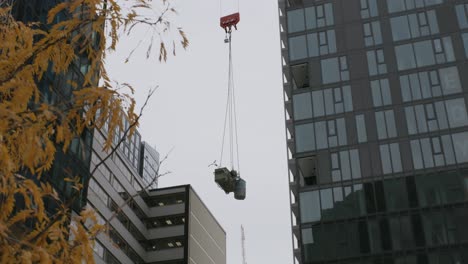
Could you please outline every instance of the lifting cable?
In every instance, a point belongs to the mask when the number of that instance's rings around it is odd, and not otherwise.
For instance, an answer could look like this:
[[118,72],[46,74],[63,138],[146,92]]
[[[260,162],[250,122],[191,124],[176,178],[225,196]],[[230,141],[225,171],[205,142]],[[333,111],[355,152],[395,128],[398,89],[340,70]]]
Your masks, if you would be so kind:
[[228,80],[228,94],[226,104],[224,124],[222,139],[221,153],[220,156],[220,165],[222,165],[223,159],[224,149],[224,145],[226,137],[226,133],[228,134],[229,146],[229,152],[231,169],[234,170],[235,163],[237,163],[237,170],[240,175],[239,147],[238,145],[237,118],[235,93],[234,76],[233,67],[232,50],[232,46],[231,29],[226,31],[226,37],[225,41],[229,46],[229,57]]

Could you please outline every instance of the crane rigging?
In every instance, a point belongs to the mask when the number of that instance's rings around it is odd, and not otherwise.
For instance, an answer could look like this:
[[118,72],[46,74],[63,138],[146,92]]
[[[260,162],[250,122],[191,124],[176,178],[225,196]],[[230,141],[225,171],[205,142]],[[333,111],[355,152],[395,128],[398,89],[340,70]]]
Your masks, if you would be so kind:
[[[237,29],[237,25],[240,20],[240,14],[237,12],[220,18],[220,26],[225,30],[226,36],[224,42],[229,45],[228,91],[224,123],[219,167],[215,169],[214,173],[215,177],[215,182],[224,190],[226,194],[233,192],[236,200],[244,200],[246,196],[246,182],[240,176],[240,166],[238,146],[237,120],[235,98],[232,52],[232,28]],[[230,169],[223,167],[223,158],[226,136],[229,143],[227,147],[230,163]],[[235,169],[235,165],[237,165],[237,170]]]

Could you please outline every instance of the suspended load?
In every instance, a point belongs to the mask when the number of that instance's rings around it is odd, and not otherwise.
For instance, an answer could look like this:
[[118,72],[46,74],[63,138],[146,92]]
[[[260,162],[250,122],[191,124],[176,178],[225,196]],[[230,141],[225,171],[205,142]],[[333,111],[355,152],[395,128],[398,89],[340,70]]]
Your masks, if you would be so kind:
[[227,194],[234,192],[235,199],[240,200],[244,200],[246,196],[246,182],[238,176],[237,171],[233,170],[231,171],[224,167],[220,168],[216,168],[214,173],[215,175],[215,181],[225,192]]
[[[231,46],[231,40],[232,26],[237,30],[237,24],[240,20],[240,13],[235,13],[233,14],[221,17],[220,22],[220,26],[225,30],[226,34],[225,43],[229,43],[229,68],[228,91],[228,96],[227,100],[222,141],[220,163],[220,167],[214,170],[215,181],[221,189],[223,189],[226,194],[233,192],[236,200],[244,200],[246,197],[246,181],[240,177],[240,167],[238,147],[237,126],[237,120],[235,104],[234,82],[233,75],[233,68]],[[223,161],[224,145],[226,137],[229,142],[229,151],[231,170],[226,167],[223,167]],[[237,170],[234,169],[235,159],[237,162]]]

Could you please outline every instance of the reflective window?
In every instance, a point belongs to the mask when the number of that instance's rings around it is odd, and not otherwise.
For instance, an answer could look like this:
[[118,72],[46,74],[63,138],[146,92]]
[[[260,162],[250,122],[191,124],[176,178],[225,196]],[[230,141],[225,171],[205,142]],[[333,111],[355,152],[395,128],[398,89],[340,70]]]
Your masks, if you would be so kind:
[[306,28],[309,29],[313,29],[327,26],[331,26],[334,25],[334,21],[333,8],[331,3],[327,3],[327,4],[317,6],[309,7],[305,9],[306,23]]
[[455,151],[456,161],[459,163],[468,162],[468,132],[465,132],[461,133],[457,133],[452,135],[452,138],[454,146]]
[[365,119],[364,115],[360,114],[362,115],[356,115],[355,120],[356,118],[356,125],[358,137],[358,142],[361,143],[367,142],[367,135],[366,128]]
[[449,127],[452,128],[464,126],[468,125],[468,117],[464,98],[457,98],[459,99],[446,100],[445,103],[447,110]]
[[394,143],[390,144],[380,145],[380,152],[382,164],[382,169],[384,174],[401,172],[402,168],[400,152],[398,143]]
[[462,183],[459,177],[456,172],[439,172],[434,174],[420,175],[416,176],[416,182],[418,197],[419,202],[422,207],[442,205],[450,203],[459,202],[464,200],[464,192]]
[[330,187],[330,189],[324,189],[320,190],[320,195],[322,214],[322,220],[330,220],[334,219],[333,212],[334,202],[333,195],[333,191]]
[[390,217],[390,226],[392,237],[392,242],[394,250],[397,250],[414,248],[415,244],[414,236],[413,227],[410,216],[405,215],[398,217]]
[[[295,129],[296,151],[299,152],[318,150],[330,147],[342,146],[347,145],[347,140],[346,127],[344,118],[337,119],[334,119],[327,121],[296,125]],[[300,117],[304,117],[303,114],[309,110],[300,109],[296,109],[301,107],[295,105],[295,115],[297,112]],[[316,110],[314,106],[314,114]]]
[[352,103],[351,86],[342,86],[344,87],[332,88],[323,90],[313,91],[311,94],[313,102],[313,117],[320,117],[326,115],[330,115],[339,114],[345,112],[349,112],[353,110]]
[[287,12],[288,28],[288,32],[291,33],[305,30],[305,26],[304,11],[303,9],[299,9],[295,10],[292,10]]
[[333,147],[347,145],[346,130],[345,122],[344,118],[339,118],[339,119],[327,121],[328,139],[328,147]]
[[387,111],[383,111],[375,112],[376,123],[377,129],[378,139],[383,139],[396,137],[397,135],[394,114],[393,110],[385,110]]
[[94,252],[100,257],[103,258],[104,256],[104,248],[100,242],[96,240],[95,241],[93,248]]
[[462,36],[465,53],[465,55],[468,59],[468,33],[463,33]]
[[411,10],[417,8],[426,7],[435,5],[443,3],[443,0],[387,0],[388,9],[389,13],[399,12],[407,10]]
[[370,83],[371,87],[373,102],[374,106],[377,107],[384,106],[392,104],[391,96],[390,91],[390,87],[388,79],[382,79],[380,80],[375,80]]
[[369,73],[370,76],[373,76],[387,73],[387,66],[385,62],[385,59],[383,49],[377,49],[379,50],[375,50],[367,51],[367,57]]
[[393,179],[387,180],[383,182],[384,185],[385,199],[387,210],[391,211],[409,208],[408,196],[408,192],[405,178],[401,178],[397,179]]
[[108,195],[96,181],[92,178],[89,183],[89,188],[94,192],[90,192],[89,191],[88,196],[93,197],[93,196],[99,199],[107,206],[109,201],[109,197]]
[[302,229],[302,240],[304,259],[307,261],[314,261],[321,258],[321,254],[323,245],[322,240],[324,239],[325,235],[322,230],[321,226],[316,226],[318,227]]
[[290,59],[291,61],[296,60],[307,58],[307,52],[306,37],[303,35],[295,37],[293,37],[289,38],[289,53]]
[[300,193],[300,206],[301,222],[303,223],[320,221],[321,217],[319,191],[312,191],[310,192],[304,192]]
[[459,26],[461,29],[468,28],[468,8],[468,4],[460,4],[460,5],[455,6],[456,10],[458,21]]
[[392,31],[393,40],[396,41],[405,40],[425,36],[437,34],[439,33],[439,28],[438,26],[436,14],[434,10],[424,12],[420,12],[416,14],[412,14],[396,17],[390,19]]
[[320,55],[325,55],[336,52],[336,43],[335,30],[329,30],[310,34],[307,35],[307,39],[308,47],[309,57],[316,57]]
[[333,182],[350,180],[353,179],[361,178],[360,162],[359,153],[357,149],[353,149],[353,150],[337,152],[335,153],[331,153],[331,166],[332,180]]
[[296,151],[299,152],[310,151],[315,149],[314,130],[314,124],[312,123],[308,123],[310,124],[296,125],[295,130],[296,138],[295,136],[296,146]]
[[361,10],[361,18],[365,19],[368,18],[378,16],[378,11],[377,0],[360,0]]
[[305,228],[307,229],[302,229],[301,235],[302,240],[302,244],[305,245],[309,244],[313,244],[314,242],[312,230],[312,228]]
[[460,127],[468,125],[468,117],[465,102],[463,98],[442,101],[421,105],[410,106],[405,108],[408,130],[409,134],[426,133],[424,132],[442,130],[444,129]]
[[343,81],[349,80],[349,71],[346,56],[344,56],[337,58],[333,58],[321,60],[322,80],[323,84],[325,84]]
[[404,102],[436,97],[443,95],[458,93],[462,91],[460,79],[457,67],[442,68],[437,70],[421,72],[408,75],[404,75],[400,77],[400,85]]
[[306,124],[296,126],[296,151],[299,152],[310,151],[324,149],[330,147],[343,146],[347,144],[347,140],[346,127],[344,118],[340,118],[327,121],[324,121]]
[[444,214],[438,210],[433,212],[423,212],[422,217],[424,228],[425,235],[426,239],[426,244],[429,246],[439,246],[444,245],[448,243],[447,235],[447,231],[444,218]]
[[455,159],[452,141],[449,135],[445,135],[440,137],[424,138],[413,140],[410,142],[413,160],[413,164],[415,169],[429,168],[440,166],[450,165],[455,163]]
[[302,94],[297,94],[293,95],[293,100],[294,116],[295,120],[307,119],[312,117],[312,103],[311,94],[309,93],[300,93]]
[[374,21],[372,22],[363,24],[364,36],[365,46],[368,47],[370,46],[382,44],[382,37],[380,23],[379,21]]
[[[448,239],[449,243],[460,243],[468,241],[468,231],[466,227],[466,222],[468,218],[468,211],[464,208],[450,208],[446,214],[446,222],[448,233]],[[461,263],[463,262],[458,262]]]
[[394,47],[397,59],[398,70],[405,70],[414,68],[418,67],[422,67],[454,61],[455,59],[452,44],[451,37],[445,37],[441,39],[436,39],[417,42],[407,44]]

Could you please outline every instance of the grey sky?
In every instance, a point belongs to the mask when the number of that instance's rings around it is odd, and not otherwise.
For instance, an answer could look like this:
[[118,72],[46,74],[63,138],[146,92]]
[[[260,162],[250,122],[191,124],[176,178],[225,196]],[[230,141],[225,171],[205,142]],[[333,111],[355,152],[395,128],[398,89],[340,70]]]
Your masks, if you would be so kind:
[[227,254],[228,264],[242,263],[241,255],[240,224],[245,226],[247,241],[247,260],[249,264],[283,264],[292,263],[292,257],[284,119],[277,3],[273,0],[240,1],[241,20],[238,31],[233,33],[233,55],[239,129],[241,175],[247,182],[247,200],[237,202],[232,195],[227,196],[213,181],[213,167],[207,168],[212,161],[219,158],[225,103],[227,94],[228,60],[228,46],[223,43],[224,33],[219,26],[220,0],[204,0],[200,1],[177,1],[176,7],[180,14],[176,21],[186,31],[191,43],[187,51],[178,50],[177,57],[171,57],[167,64],[160,64],[155,60],[145,60],[143,53],[135,55],[129,64],[123,65],[124,56],[146,32],[141,30],[130,38],[123,39],[119,48],[123,51],[109,57],[108,63],[112,76],[119,81],[131,83],[138,88],[137,97],[141,103],[148,88],[157,84],[161,86],[146,110],[140,128],[144,140],[155,146],[162,155],[175,148],[161,170],[171,170],[171,174],[160,180],[160,187],[190,183],[227,232]]

